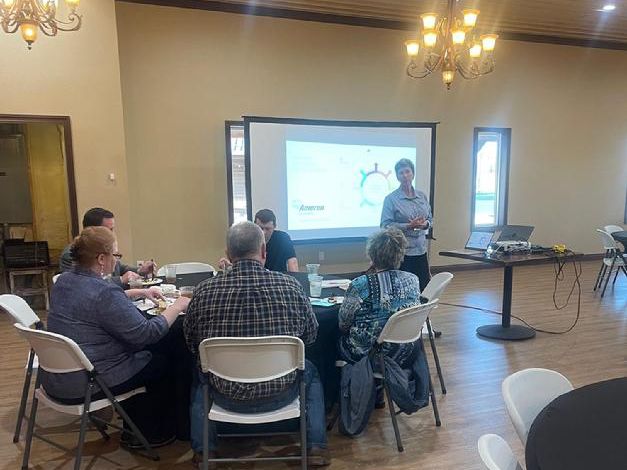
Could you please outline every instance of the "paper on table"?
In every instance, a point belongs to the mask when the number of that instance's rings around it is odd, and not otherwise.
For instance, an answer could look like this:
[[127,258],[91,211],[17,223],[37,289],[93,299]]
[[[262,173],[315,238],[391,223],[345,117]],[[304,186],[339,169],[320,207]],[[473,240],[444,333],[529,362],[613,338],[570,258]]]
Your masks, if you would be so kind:
[[342,304],[344,297],[340,296],[335,297],[321,298],[310,298],[310,302],[312,306],[328,307],[336,305]]
[[323,280],[322,283],[322,288],[332,288],[337,287],[346,290],[351,281],[348,279],[330,279],[328,280]]

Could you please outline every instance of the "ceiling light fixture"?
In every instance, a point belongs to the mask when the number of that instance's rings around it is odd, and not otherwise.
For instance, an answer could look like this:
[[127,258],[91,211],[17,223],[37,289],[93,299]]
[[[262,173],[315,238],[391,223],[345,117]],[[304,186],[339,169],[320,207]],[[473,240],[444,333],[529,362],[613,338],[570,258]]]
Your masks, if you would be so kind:
[[19,29],[30,50],[37,38],[38,30],[47,36],[54,36],[60,31],[75,31],[81,28],[82,16],[78,15],[76,11],[80,0],[65,0],[65,3],[70,10],[65,21],[60,20],[57,16],[59,0],[0,0],[0,24],[6,33],[14,33]]
[[616,8],[616,6],[612,4],[607,4],[602,7],[602,11],[607,11],[605,12],[614,11]]
[[[411,39],[405,42],[406,51],[409,57],[410,61],[407,67],[407,75],[413,78],[424,78],[440,68],[444,84],[449,89],[457,71],[464,79],[474,79],[492,72],[496,68],[493,54],[498,34],[487,34],[477,35],[475,31],[476,24],[480,11],[475,9],[462,9],[463,20],[455,16],[455,6],[456,0],[448,0],[448,15],[439,19],[437,13],[425,13],[419,16],[422,25],[419,29],[418,39]],[[422,48],[424,57],[417,59]]]

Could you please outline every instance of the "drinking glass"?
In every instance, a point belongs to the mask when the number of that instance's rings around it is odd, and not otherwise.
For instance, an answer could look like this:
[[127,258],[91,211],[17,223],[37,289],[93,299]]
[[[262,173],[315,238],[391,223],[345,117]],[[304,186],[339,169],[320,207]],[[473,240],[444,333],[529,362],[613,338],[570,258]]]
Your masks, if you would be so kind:
[[320,297],[322,289],[322,283],[323,277],[319,275],[313,274],[309,276],[310,296],[313,297]]
[[181,286],[179,290],[181,296],[191,298],[193,294],[194,288],[194,286]]
[[311,280],[313,276],[318,275],[318,271],[320,266],[320,264],[306,264],[307,271],[308,275],[308,279]]
[[175,284],[176,282],[176,265],[166,265],[165,268],[165,272],[166,282],[168,283]]

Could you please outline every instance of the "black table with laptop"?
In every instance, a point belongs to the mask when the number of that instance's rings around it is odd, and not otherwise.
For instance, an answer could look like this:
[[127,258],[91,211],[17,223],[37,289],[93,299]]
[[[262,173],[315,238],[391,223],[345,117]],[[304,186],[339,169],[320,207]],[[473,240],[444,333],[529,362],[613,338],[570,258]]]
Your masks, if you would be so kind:
[[[502,318],[501,324],[485,325],[479,327],[476,331],[479,336],[492,339],[509,340],[523,340],[532,338],[536,335],[533,329],[523,325],[511,325],[511,312],[513,277],[513,271],[515,266],[530,264],[536,264],[543,261],[551,261],[573,255],[566,255],[547,250],[540,252],[534,252],[529,249],[521,251],[532,233],[534,227],[513,225],[511,226],[504,226],[497,240],[493,244],[494,232],[472,232],[464,250],[443,251],[438,254],[442,256],[464,259],[497,265],[503,267],[504,274],[503,281]],[[512,249],[517,249],[516,244],[521,243],[520,251],[502,252],[506,245],[498,242],[512,242]],[[490,251],[494,245],[496,251]]]
[[588,470],[592,469],[615,470],[627,470],[627,376],[588,385],[557,397],[538,414],[531,427],[526,441],[525,456],[527,470]]

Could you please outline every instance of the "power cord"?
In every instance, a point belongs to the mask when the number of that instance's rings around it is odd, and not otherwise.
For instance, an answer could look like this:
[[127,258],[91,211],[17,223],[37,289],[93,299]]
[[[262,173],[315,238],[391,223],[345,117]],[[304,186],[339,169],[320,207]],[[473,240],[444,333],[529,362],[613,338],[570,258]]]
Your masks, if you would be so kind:
[[[576,287],[577,290],[577,312],[574,322],[566,330],[558,331],[545,330],[534,326],[518,316],[512,314],[511,317],[523,323],[523,324],[537,332],[557,335],[567,333],[573,330],[579,321],[581,310],[581,288],[580,279],[582,272],[581,262],[576,260],[576,256],[574,252],[566,249],[562,253],[564,256],[560,258],[555,258],[554,267],[555,277],[554,281],[553,302],[556,310],[561,310],[568,306]],[[557,295],[558,283],[564,279],[564,269],[571,259],[575,277],[572,286],[564,304],[560,306],[557,303]],[[480,307],[442,302],[439,304],[444,305],[477,310],[502,316],[502,312]]]

